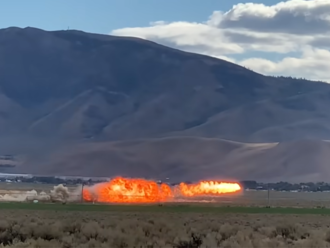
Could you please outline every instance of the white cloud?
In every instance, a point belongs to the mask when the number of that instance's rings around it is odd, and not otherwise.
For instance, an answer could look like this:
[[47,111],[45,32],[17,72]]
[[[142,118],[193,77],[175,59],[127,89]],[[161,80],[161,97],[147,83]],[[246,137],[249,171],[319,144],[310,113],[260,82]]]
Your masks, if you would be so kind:
[[277,62],[272,62],[272,61],[260,58],[251,58],[241,61],[240,60],[240,64],[245,66],[249,68],[264,74],[281,75],[287,75],[285,76],[293,75],[301,77],[310,79],[326,81],[330,82],[330,76],[328,72],[330,71],[330,63],[326,62],[330,60],[330,53],[328,50],[320,49],[306,48],[303,52],[302,56],[298,58],[294,57],[287,57]]
[[228,42],[223,42],[226,38],[220,29],[201,23],[177,22],[170,23],[160,22],[151,23],[151,26],[147,27],[125,28],[113,31],[111,34],[121,36],[133,36],[155,41],[167,45],[173,46],[185,50],[202,53],[202,51],[209,52],[213,52],[218,55],[226,54],[241,53],[245,51],[239,44],[232,44]]
[[[169,22],[157,21],[152,23],[147,27],[125,28],[111,31],[111,34],[122,36],[133,36],[148,39],[169,46],[188,51],[205,54],[238,63],[262,73],[267,74],[288,75],[330,81],[330,76],[326,75],[329,68],[330,51],[330,0],[291,0],[271,6],[251,3],[234,5],[228,12],[214,11],[206,21],[202,23],[178,22]],[[284,58],[279,61],[269,60],[269,56],[265,57],[247,57],[242,60],[235,60],[235,56],[244,57],[245,52],[250,55],[256,52],[283,54]],[[299,54],[294,57],[285,54]]]
[[218,22],[212,24],[221,28],[242,28],[259,32],[304,34],[321,34],[330,32],[330,24],[329,20],[330,12],[330,2],[327,0],[309,0],[311,1],[295,0],[285,2],[281,2],[272,6],[266,6],[262,4],[257,4],[251,3],[234,5],[231,10],[221,15],[221,18],[217,18]]

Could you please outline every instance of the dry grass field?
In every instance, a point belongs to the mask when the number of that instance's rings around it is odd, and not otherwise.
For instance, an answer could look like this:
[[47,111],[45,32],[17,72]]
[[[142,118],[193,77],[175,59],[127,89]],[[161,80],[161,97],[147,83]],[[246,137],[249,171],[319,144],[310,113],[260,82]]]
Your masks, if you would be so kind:
[[[290,207],[309,208],[322,207],[326,208],[330,208],[330,192],[290,192],[270,191],[269,202],[270,205],[276,207]],[[223,204],[245,206],[265,206],[268,204],[268,200],[267,191],[244,191],[242,194],[234,196],[218,198]]]
[[[201,203],[180,203],[166,204],[162,207],[156,206],[95,205],[91,204],[58,204],[0,203],[0,247],[33,248],[133,248],[154,248],[158,247],[189,248],[213,248],[217,247],[226,248],[237,248],[241,247],[252,248],[330,248],[330,193],[324,192],[312,193],[276,192],[270,191],[270,206],[282,208],[264,208],[267,204],[267,191],[244,191],[242,194],[215,198],[200,198]],[[0,189],[4,191],[24,191],[35,190],[39,192],[51,190],[54,185],[34,184],[9,184],[1,183]]]
[[228,248],[238,248],[242,247],[249,248],[321,248],[330,247],[330,217],[318,215],[278,215],[256,214],[219,214],[197,213],[149,213],[99,212],[57,211],[0,210],[0,242],[4,247],[27,248],[69,248],[73,247],[88,248],[124,248],[143,247],[147,248],[164,247],[191,248],[204,247],[213,248],[217,247]]

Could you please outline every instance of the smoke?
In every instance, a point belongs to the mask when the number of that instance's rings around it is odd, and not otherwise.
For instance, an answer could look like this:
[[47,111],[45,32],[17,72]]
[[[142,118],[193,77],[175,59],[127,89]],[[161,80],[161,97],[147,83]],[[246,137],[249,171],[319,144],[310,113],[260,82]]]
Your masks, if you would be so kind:
[[53,189],[48,192],[42,191],[39,193],[35,190],[28,191],[24,192],[15,190],[8,190],[4,195],[0,195],[0,201],[16,202],[33,201],[38,200],[36,201],[45,202],[60,202],[77,201],[81,199],[81,194],[80,196],[81,188],[77,187],[77,188],[70,192],[70,191],[67,186],[66,188],[64,185],[60,184],[61,185],[54,186]]
[[38,195],[37,191],[33,190],[31,191],[23,192],[13,191],[9,191],[4,195],[0,195],[0,201],[4,201],[21,202],[26,200],[26,199],[31,197],[32,198],[38,197]]
[[54,189],[50,191],[50,197],[53,202],[66,202],[68,199],[70,195],[70,193],[67,187],[66,187],[61,184],[60,185],[54,186]]

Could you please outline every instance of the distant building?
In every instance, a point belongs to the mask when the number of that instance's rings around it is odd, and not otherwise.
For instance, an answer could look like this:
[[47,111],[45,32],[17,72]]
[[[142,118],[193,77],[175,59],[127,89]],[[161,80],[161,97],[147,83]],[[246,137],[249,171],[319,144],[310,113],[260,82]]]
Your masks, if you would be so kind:
[[19,177],[26,178],[32,178],[32,175],[28,174],[18,174],[4,173],[0,173],[0,178],[15,178]]
[[0,160],[15,160],[14,156],[12,155],[7,155],[9,154],[5,155],[0,155]]

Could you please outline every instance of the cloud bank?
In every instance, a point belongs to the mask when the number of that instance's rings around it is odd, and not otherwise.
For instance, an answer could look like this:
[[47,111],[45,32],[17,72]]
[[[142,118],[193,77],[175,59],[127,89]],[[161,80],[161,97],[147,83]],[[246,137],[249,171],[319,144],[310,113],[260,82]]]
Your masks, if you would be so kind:
[[191,22],[168,22],[160,21],[152,22],[149,26],[117,29],[112,31],[111,35],[126,36],[134,36],[154,41],[161,44],[187,51],[209,55],[240,64],[261,73],[268,75],[285,75],[326,81],[330,82],[330,26],[330,0],[291,0],[270,6],[262,4],[249,3],[234,5],[228,12],[214,11],[203,23]]

